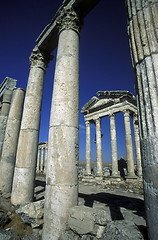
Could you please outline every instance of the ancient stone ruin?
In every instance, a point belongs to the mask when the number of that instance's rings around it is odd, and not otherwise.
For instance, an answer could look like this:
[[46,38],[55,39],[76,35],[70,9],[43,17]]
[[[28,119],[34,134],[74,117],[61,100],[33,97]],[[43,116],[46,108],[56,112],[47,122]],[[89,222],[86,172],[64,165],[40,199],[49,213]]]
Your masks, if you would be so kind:
[[108,116],[110,119],[110,128],[111,144],[112,166],[112,177],[116,179],[120,177],[119,169],[118,165],[117,144],[116,129],[115,120],[115,116],[118,112],[122,112],[124,116],[126,147],[127,163],[128,175],[126,178],[130,179],[134,179],[136,178],[134,166],[133,151],[131,131],[130,120],[130,116],[132,117],[133,121],[135,137],[136,153],[136,171],[138,176],[141,177],[142,175],[141,161],[140,150],[140,145],[138,129],[138,120],[137,113],[136,98],[130,93],[126,91],[98,91],[97,94],[99,98],[95,97],[95,96],[90,99],[83,107],[81,112],[85,115],[86,131],[86,169],[87,175],[91,175],[91,162],[90,155],[91,151],[90,146],[90,124],[96,124],[96,141],[97,163],[97,175],[101,177],[103,176],[102,158],[101,127],[101,119]]
[[[0,96],[1,103],[0,122],[0,151],[1,155],[0,180],[0,187],[2,192],[11,192],[11,201],[14,206],[33,202],[34,190],[35,172],[37,164],[38,144],[39,127],[44,75],[48,64],[52,58],[51,53],[57,47],[57,55],[51,111],[46,169],[46,186],[44,210],[44,223],[42,239],[49,240],[66,239],[66,235],[69,213],[76,222],[86,219],[89,223],[89,232],[85,230],[82,239],[90,239],[94,233],[92,228],[99,226],[95,232],[95,239],[108,239],[108,234],[104,235],[104,226],[109,226],[108,229],[115,227],[104,222],[106,213],[98,219],[96,212],[87,211],[81,212],[78,202],[78,177],[77,173],[78,151],[78,123],[79,61],[79,37],[84,17],[98,4],[100,0],[65,0],[50,23],[43,31],[36,41],[36,45],[30,57],[30,71],[25,98],[23,107],[24,91],[16,88],[16,80],[7,78],[1,85]],[[149,239],[156,240],[158,236],[158,200],[158,187],[157,183],[158,167],[158,123],[157,119],[158,113],[158,95],[157,91],[158,71],[158,0],[127,0],[128,32],[133,68],[135,73],[138,104],[138,115],[143,179],[146,217]],[[112,101],[107,98],[106,92],[98,92],[99,99],[92,99],[94,106],[101,105],[87,112],[89,105],[83,107],[87,129],[87,174],[90,174],[89,143],[89,124],[95,121],[96,127],[97,165],[99,178],[102,174],[100,123],[100,119],[108,114],[110,118],[111,125],[112,163],[112,175],[117,176],[118,172],[116,158],[117,154],[116,149],[115,126],[114,115],[120,103],[120,111],[124,112],[126,135],[126,143],[128,159],[128,178],[135,177],[132,156],[129,122],[129,115],[134,113],[133,118],[137,117],[131,94],[123,94],[121,98],[111,92]],[[113,239],[117,239],[117,229],[121,229],[121,223],[118,223]],[[108,99],[107,108],[103,112],[101,102],[105,106]],[[71,239],[77,239],[71,232]],[[132,239],[142,239],[140,235]],[[139,162],[137,166],[141,172]],[[80,229],[77,234],[82,235]],[[115,99],[117,104],[112,105]],[[86,238],[86,233],[91,235]]]

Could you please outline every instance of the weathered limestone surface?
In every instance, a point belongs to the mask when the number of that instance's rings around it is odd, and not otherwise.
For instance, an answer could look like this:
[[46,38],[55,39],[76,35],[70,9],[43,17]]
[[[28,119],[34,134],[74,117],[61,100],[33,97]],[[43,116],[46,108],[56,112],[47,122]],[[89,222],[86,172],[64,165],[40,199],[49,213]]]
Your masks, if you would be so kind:
[[78,71],[79,29],[79,20],[77,14],[71,9],[64,9],[60,14],[57,19],[59,26],[59,39],[54,83],[52,103],[50,123],[48,146],[48,159],[46,169],[46,193],[44,215],[44,219],[43,240],[57,240],[65,228],[68,217],[68,209],[72,206],[77,205],[78,193],[78,179],[77,175],[78,149],[78,80],[79,76]]
[[97,174],[98,176],[102,176],[103,173],[102,168],[102,141],[101,137],[102,139],[101,134],[101,120],[99,117],[98,120],[97,118],[95,122],[96,124],[96,146],[97,162]]
[[43,85],[45,69],[49,60],[49,55],[45,54],[44,52],[40,52],[36,46],[30,58],[31,63],[31,67],[27,87],[23,113],[18,145],[17,151],[15,171],[14,174],[12,193],[11,199],[12,203],[16,205],[32,201],[33,200],[34,186],[35,173],[36,165],[37,154],[38,144],[39,126],[40,122],[40,114],[42,98]]
[[126,145],[126,149],[127,165],[128,173],[128,177],[133,177],[135,176],[134,169],[133,153],[132,140],[131,134],[130,119],[129,111],[125,111],[124,114],[124,121],[125,129]]
[[91,151],[90,136],[90,123],[88,120],[86,123],[86,172],[89,176],[91,173]]
[[131,52],[133,59],[133,66],[136,73],[136,84],[138,97],[139,107],[139,118],[141,130],[140,134],[142,158],[142,163],[144,183],[145,196],[146,210],[147,222],[149,230],[149,239],[156,240],[158,235],[158,213],[158,184],[157,180],[158,166],[158,120],[158,72],[158,10],[158,0],[145,1],[135,0],[137,1],[128,0],[127,3],[128,9],[129,23],[129,36],[131,48]]
[[12,183],[14,170],[16,154],[17,147],[20,128],[22,115],[23,106],[25,91],[22,89],[16,88],[13,92],[12,102],[11,105],[8,117],[7,123],[4,140],[2,151],[0,166],[0,189],[3,193],[7,192],[11,192],[12,187]]
[[4,138],[6,128],[7,120],[10,108],[10,106],[12,98],[13,90],[16,85],[16,80],[11,78],[6,77],[0,86],[0,98],[2,98],[2,104],[0,114],[0,158],[1,156],[2,150]]
[[116,131],[115,116],[113,113],[111,116],[110,114],[110,127],[111,141],[111,145],[112,161],[112,176],[118,176],[118,163],[117,148],[117,144]]

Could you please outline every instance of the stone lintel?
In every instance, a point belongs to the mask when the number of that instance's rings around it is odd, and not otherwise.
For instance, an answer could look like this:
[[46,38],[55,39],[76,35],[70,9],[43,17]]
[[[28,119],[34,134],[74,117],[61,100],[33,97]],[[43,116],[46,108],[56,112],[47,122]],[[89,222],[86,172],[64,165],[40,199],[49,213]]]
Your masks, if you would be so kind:
[[117,91],[99,91],[97,92],[97,96],[101,98],[113,98],[111,99],[119,98],[124,96],[128,96],[128,97],[136,99],[135,98],[135,96],[131,93],[128,91],[121,90],[123,91],[117,90],[119,91],[115,90]]
[[44,50],[50,53],[57,47],[58,37],[58,30],[56,20],[58,16],[60,11],[65,7],[72,7],[79,15],[82,20],[97,4],[98,4],[100,0],[69,0],[65,1],[64,1],[62,6],[60,7],[52,20],[50,24],[48,24],[39,36],[36,41],[36,45],[42,50]]

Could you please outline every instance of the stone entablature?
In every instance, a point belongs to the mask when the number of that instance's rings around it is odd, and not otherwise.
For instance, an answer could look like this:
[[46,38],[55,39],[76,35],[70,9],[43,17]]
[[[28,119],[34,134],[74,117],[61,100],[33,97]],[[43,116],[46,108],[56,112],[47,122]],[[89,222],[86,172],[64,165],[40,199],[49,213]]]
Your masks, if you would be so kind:
[[98,118],[104,117],[107,116],[120,112],[125,112],[123,111],[128,110],[132,113],[130,114],[134,113],[137,114],[136,97],[127,91],[98,91],[97,94],[99,97],[100,98],[95,97],[95,96],[90,99],[83,107],[81,111],[85,116],[85,121],[89,121],[93,122]]

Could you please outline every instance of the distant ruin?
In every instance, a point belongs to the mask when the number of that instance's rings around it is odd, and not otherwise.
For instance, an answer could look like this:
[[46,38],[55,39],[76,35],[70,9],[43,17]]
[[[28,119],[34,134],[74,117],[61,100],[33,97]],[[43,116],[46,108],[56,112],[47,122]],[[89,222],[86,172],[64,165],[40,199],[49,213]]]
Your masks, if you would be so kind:
[[[36,41],[36,45],[30,57],[30,71],[23,109],[22,121],[21,116],[17,114],[17,108],[13,103],[12,108],[12,116],[9,117],[9,112],[12,93],[15,86],[16,80],[5,79],[4,84],[5,92],[2,87],[0,121],[1,121],[0,138],[0,148],[2,149],[5,137],[5,129],[9,128],[6,124],[14,124],[19,131],[18,142],[14,141],[14,155],[16,148],[16,164],[14,157],[10,159],[7,155],[1,163],[9,163],[10,169],[14,171],[11,200],[14,205],[18,205],[33,201],[34,191],[35,171],[37,163],[38,144],[38,140],[40,121],[40,113],[42,97],[44,75],[49,61],[52,60],[51,52],[57,47],[57,56],[55,72],[53,94],[51,110],[46,171],[46,186],[43,240],[47,240],[51,239],[56,240],[60,238],[65,230],[68,219],[68,211],[78,204],[78,177],[77,173],[78,151],[78,123],[79,61],[79,37],[84,17],[99,3],[99,0],[65,0],[50,23],[43,31]],[[126,0],[128,19],[128,31],[132,62],[136,80],[136,88],[138,103],[138,118],[140,130],[140,137],[142,168],[145,200],[146,218],[148,229],[149,239],[157,240],[158,234],[158,204],[157,200],[158,194],[157,176],[158,170],[158,123],[157,119],[158,113],[158,89],[157,85],[158,79],[158,24],[158,0]],[[110,105],[106,113],[96,108],[97,115],[92,119],[93,112],[86,113],[86,105],[83,110],[85,117],[87,128],[87,173],[90,174],[89,144],[89,123],[95,120],[97,132],[96,132],[98,175],[100,177],[102,173],[101,156],[101,151],[100,118],[109,113],[112,129],[111,134],[113,162],[113,175],[117,175],[116,149],[115,134],[115,124],[114,119],[115,107],[119,102],[114,105]],[[121,111],[125,111],[124,115],[126,132],[126,140],[129,178],[134,176],[134,170],[131,155],[131,144],[129,122],[129,115],[131,112],[135,114],[135,108],[130,101],[133,97],[129,94],[122,98],[122,105],[128,102],[128,106],[123,107]],[[19,109],[22,109],[24,95],[24,91],[16,88],[14,96],[15,102],[20,104]],[[98,92],[100,100],[92,99],[94,106],[105,101],[106,92]],[[10,133],[13,137],[15,133],[12,126]],[[2,179],[2,191],[6,185]],[[9,81],[14,84],[7,88]],[[10,118],[10,123],[5,120]],[[116,95],[111,92],[111,96]]]

